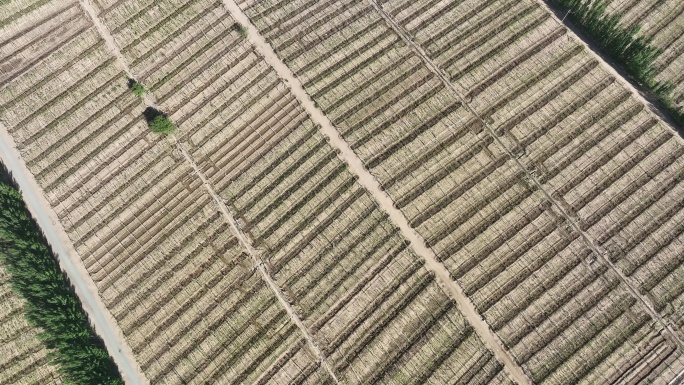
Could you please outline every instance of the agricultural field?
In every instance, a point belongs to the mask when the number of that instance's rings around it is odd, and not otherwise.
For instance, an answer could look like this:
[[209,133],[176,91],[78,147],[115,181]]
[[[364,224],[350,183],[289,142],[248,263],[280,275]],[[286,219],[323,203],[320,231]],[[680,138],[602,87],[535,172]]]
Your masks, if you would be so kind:
[[608,5],[608,13],[620,16],[623,25],[627,27],[640,26],[640,35],[653,39],[653,44],[664,52],[656,59],[655,66],[657,73],[657,80],[663,82],[671,82],[675,87],[673,94],[673,100],[675,105],[684,111],[684,5],[681,1],[675,0],[658,1],[652,0],[643,1],[627,0],[604,0]]
[[[684,146],[681,139],[659,121],[563,28],[544,7],[533,1],[383,1],[338,1],[323,5],[313,2],[245,1],[241,6],[334,124],[453,275],[535,383],[617,382],[666,380],[682,369],[682,357],[676,341],[683,335],[664,331],[664,323],[678,330],[684,317],[681,199]],[[659,368],[632,372],[625,370],[642,362]]]
[[[237,240],[202,186],[201,180],[172,144],[150,132],[142,115],[145,106],[126,87],[127,77],[85,14],[79,10],[77,22],[89,26],[85,31],[61,44],[44,61],[28,61],[8,79],[0,92],[2,115],[25,160],[57,214],[98,289],[104,303],[118,322],[143,372],[151,383],[187,383],[194,377],[199,382],[251,382],[288,354],[296,362],[282,375],[310,375],[315,383],[316,364],[302,342],[301,336],[264,282],[254,270]],[[41,26],[36,21],[58,16],[64,2],[54,0],[14,19],[2,32],[4,38]],[[48,35],[24,43],[27,51],[37,52],[60,37],[58,30],[56,36]]]
[[[341,383],[372,383],[378,381],[445,381],[446,377],[462,383],[504,383],[508,380],[502,368],[465,321],[375,203],[359,185],[276,74],[249,45],[221,6],[204,0],[173,6],[158,6],[166,20],[137,35],[131,31],[132,20],[149,27],[160,15],[151,15],[142,3],[128,2],[118,8],[104,8],[104,19],[126,58],[135,65],[131,69],[145,75],[139,77],[179,127],[177,136],[218,194],[234,214],[242,231],[250,237],[268,271],[291,303]],[[158,64],[141,58],[137,46],[153,47],[157,53],[175,59]],[[189,22],[198,29],[187,28]]]
[[[147,379],[152,383],[325,383],[333,380],[320,361],[325,361],[342,383],[403,382],[512,383],[506,373],[394,227],[349,172],[278,77],[260,58],[222,8],[207,2],[163,3],[151,13],[142,3],[122,2],[98,10],[133,72],[180,128],[174,140],[162,139],[149,132],[142,115],[145,106],[126,89],[127,76],[93,28],[63,46],[53,61],[28,66],[2,89],[3,105],[18,107],[4,110],[2,115],[25,160],[63,224],[112,315],[116,318]],[[250,237],[264,264],[325,357],[317,356],[258,273],[237,238],[193,167],[193,163],[235,214],[241,230]],[[187,162],[182,153],[186,150],[195,162]],[[29,24],[36,17],[30,12],[24,17]],[[14,30],[27,28],[18,22]],[[190,22],[200,30],[185,27]]]
[[47,357],[48,351],[37,336],[40,330],[32,326],[24,316],[24,310],[25,302],[12,290],[8,273],[2,265],[0,267],[0,384],[62,384],[61,375],[57,372],[57,368],[49,363]]
[[[0,10],[0,116],[122,332],[147,382],[154,384],[514,384],[510,364],[499,359],[503,350],[531,383],[666,383],[684,370],[684,272],[681,198],[684,144],[535,1],[365,1],[243,1],[238,4],[258,30],[247,31],[228,10],[230,1],[186,0],[13,0]],[[319,122],[254,40],[253,32],[264,36],[301,84],[449,273],[490,328],[495,347],[474,324],[404,233],[322,130]],[[152,134],[142,113],[153,104],[178,126],[173,136]],[[133,78],[148,90],[138,99],[126,85]]]

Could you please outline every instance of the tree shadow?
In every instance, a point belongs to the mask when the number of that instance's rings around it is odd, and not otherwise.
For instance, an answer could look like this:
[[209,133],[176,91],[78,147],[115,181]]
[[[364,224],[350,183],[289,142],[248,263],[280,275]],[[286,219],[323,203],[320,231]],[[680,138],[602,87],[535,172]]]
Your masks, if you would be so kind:
[[155,108],[151,107],[148,107],[144,110],[143,115],[149,125],[156,117],[161,116],[166,118],[167,116],[165,113]]

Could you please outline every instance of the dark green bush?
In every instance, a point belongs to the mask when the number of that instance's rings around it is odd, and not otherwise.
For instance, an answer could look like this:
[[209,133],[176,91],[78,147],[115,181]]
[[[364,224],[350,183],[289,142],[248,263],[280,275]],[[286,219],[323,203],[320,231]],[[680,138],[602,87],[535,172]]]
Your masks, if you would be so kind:
[[248,33],[247,29],[241,24],[240,23],[236,23],[233,25],[233,29],[239,33],[243,37],[247,37]]
[[135,95],[138,97],[142,97],[145,94],[146,90],[143,85],[136,81],[136,80],[128,78],[128,86],[129,88],[133,93]]

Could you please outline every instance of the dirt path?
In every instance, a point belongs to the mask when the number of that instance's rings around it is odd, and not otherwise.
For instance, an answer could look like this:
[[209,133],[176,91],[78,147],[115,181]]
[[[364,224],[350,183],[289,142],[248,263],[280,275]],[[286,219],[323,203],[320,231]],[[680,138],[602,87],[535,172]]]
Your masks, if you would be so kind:
[[[100,20],[97,11],[89,0],[78,0],[81,6],[93,23],[101,37],[103,38],[109,51],[117,60],[117,62],[126,73],[129,78],[136,79],[129,66],[127,60],[126,60],[106,25]],[[147,105],[157,108],[155,99],[153,97],[148,91],[143,94],[143,99]]]
[[175,138],[171,140],[175,142],[178,149],[179,148],[187,162],[192,166],[195,172],[201,179],[205,188],[218,206],[220,211],[235,233],[240,243],[252,258],[254,265],[277,298],[291,319],[301,331],[311,348],[323,366],[335,382],[339,384],[338,380],[327,360],[318,347],[313,338],[277,284],[266,269],[260,257],[260,253],[253,247],[249,239],[240,228],[234,216],[214,189],[207,178],[191,156]]
[[116,321],[102,301],[97,288],[61,224],[56,214],[49,203],[45,198],[42,190],[22,159],[13,139],[8,132],[5,126],[0,121],[0,159],[11,172],[21,191],[25,202],[29,210],[43,232],[53,251],[59,259],[60,266],[67,275],[72,283],[84,309],[94,327],[95,332],[102,338],[109,353],[113,358],[124,380],[128,384],[136,385],[149,383],[142,372],[133,355],[132,351]]
[[433,251],[427,247],[424,239],[410,225],[407,219],[400,210],[395,208],[393,200],[381,188],[380,184],[365,167],[360,159],[342,137],[327,116],[316,106],[293,73],[277,56],[272,48],[260,34],[256,28],[233,0],[222,0],[233,17],[247,29],[249,39],[252,43],[285,82],[315,123],[320,125],[322,133],[330,139],[330,144],[340,151],[339,157],[347,164],[350,171],[359,177],[358,182],[375,198],[382,210],[388,214],[390,219],[400,230],[403,236],[410,241],[413,249],[418,255],[424,259],[426,268],[435,274],[436,278],[445,291],[457,304],[464,316],[483,340],[485,344],[504,365],[506,371],[520,384],[531,384],[530,380],[505,349],[501,342],[477,311],[474,305],[464,293],[461,287],[451,279],[448,271],[444,265],[438,261]]
[[[282,291],[266,269],[259,256],[259,252],[253,248],[249,239],[240,229],[235,218],[223,201],[213,188],[209,181],[191,156],[174,135],[169,135],[169,142],[179,150],[201,180],[203,185],[217,205],[225,220],[230,224],[242,245],[253,260],[254,265],[286,311],[290,318],[299,328],[311,349],[336,383],[340,383],[311,335],[284,295]],[[116,57],[118,63],[130,78],[136,79],[135,75],[131,70],[109,30],[100,20],[96,11],[89,0],[78,0],[93,22],[106,43],[112,55]],[[143,99],[146,105],[157,108],[154,96],[149,91],[144,94]]]
[[[638,291],[631,283],[629,278],[609,260],[606,253],[594,243],[592,239],[579,225],[551,195],[539,181],[505,145],[487,122],[480,117],[459,92],[455,85],[450,80],[446,73],[439,68],[428,56],[424,50],[414,41],[406,30],[395,22],[374,0],[368,0],[391,28],[421,57],[423,61],[460,100],[463,105],[485,126],[500,147],[505,150],[508,154],[524,172],[526,179],[534,183],[537,188],[544,194],[547,199],[582,238],[585,243],[593,252],[599,258],[612,270],[616,273],[635,299],[641,303],[654,320],[658,321],[666,330],[672,339],[678,344],[680,348],[684,349],[684,342],[674,329],[670,322],[666,321],[657,311],[649,299]],[[609,65],[599,57],[597,57],[605,67],[628,87],[640,101],[648,105],[647,101]],[[547,8],[548,12],[555,16],[551,10]],[[593,52],[587,46],[588,52]],[[543,4],[542,0],[537,1]],[[557,18],[557,22],[562,23]]]

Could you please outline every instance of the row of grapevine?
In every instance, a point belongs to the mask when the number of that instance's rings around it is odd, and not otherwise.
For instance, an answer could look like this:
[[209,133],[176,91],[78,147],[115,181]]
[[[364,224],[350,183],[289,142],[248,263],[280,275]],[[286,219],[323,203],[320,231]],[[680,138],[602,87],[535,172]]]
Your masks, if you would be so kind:
[[[288,370],[274,375],[283,382],[301,375],[312,383],[321,383],[326,377],[315,354],[302,347],[303,337],[267,285],[253,269],[253,264],[195,173],[173,144],[149,131],[144,116],[145,105],[127,88],[128,76],[78,5],[51,1],[8,24],[0,39],[13,39],[14,45],[2,45],[10,55],[22,56],[24,51],[40,52],[45,41],[55,41],[43,60],[27,62],[0,90],[4,108],[1,113],[27,165],[46,194],[97,287],[104,304],[113,315],[145,376],[152,383],[252,383],[279,364]],[[140,60],[131,68],[149,74],[138,79],[146,88],[158,91],[194,67],[174,72],[156,63]],[[36,30],[36,36],[68,15],[76,15],[69,28],[87,28],[69,40],[54,40],[65,32],[60,30],[33,40],[14,38],[15,31]],[[213,47],[238,57],[247,51],[230,24],[215,24],[228,17],[225,12],[205,15],[215,28],[222,28],[221,39],[234,36],[233,43]],[[140,53],[146,57],[162,54],[142,48],[158,49],[159,43],[149,46],[149,37],[165,30],[153,30],[139,37],[124,54]],[[196,116],[188,110],[187,121],[173,115],[186,128],[192,116],[203,117],[203,110]],[[178,7],[171,5],[179,16],[190,7]],[[190,83],[184,79],[167,89],[169,94],[177,85]],[[167,100],[178,105],[183,97]]]
[[[326,22],[327,14],[308,2],[242,2],[241,6],[331,120],[451,273],[532,380],[541,383],[594,383],[620,374],[643,350],[663,327],[629,291],[641,281],[616,282],[606,260],[574,230],[574,222],[595,240],[608,223],[617,223],[652,182],[646,177],[669,167],[679,168],[681,142],[623,89],[542,6],[533,1],[483,1],[377,1],[382,13],[367,8],[373,1],[339,1],[329,6],[339,12],[334,23]],[[651,279],[679,276],[679,262],[672,246],[659,249],[642,267]],[[681,369],[684,358],[671,339],[664,344],[673,348],[650,370],[633,374],[637,378],[663,381]],[[675,221],[659,222],[657,209],[641,211],[641,217],[653,225],[638,233],[648,238],[662,237]],[[673,291],[658,297],[676,300],[662,315],[669,320],[677,319],[680,285],[670,285]],[[586,353],[608,339],[612,342],[594,355]],[[597,282],[589,289],[572,282]],[[430,61],[439,71],[434,71],[420,61]],[[621,311],[608,314],[601,309],[612,307]],[[666,242],[679,237],[670,230]]]

